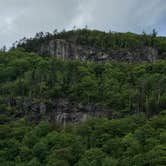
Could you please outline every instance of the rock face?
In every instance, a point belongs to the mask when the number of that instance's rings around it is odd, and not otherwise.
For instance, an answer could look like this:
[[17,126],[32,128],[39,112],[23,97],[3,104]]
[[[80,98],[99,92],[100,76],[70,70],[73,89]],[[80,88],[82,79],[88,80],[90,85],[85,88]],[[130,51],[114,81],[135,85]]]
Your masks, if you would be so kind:
[[[34,101],[30,99],[24,99],[24,101],[20,100],[16,100],[12,99],[12,104],[8,103],[10,107],[15,107],[17,111],[18,110],[21,110],[16,113],[15,117],[25,117],[29,123],[37,123],[41,121],[42,120],[50,121],[50,122],[62,125],[64,125],[68,123],[78,123],[86,121],[88,118],[93,117],[111,117],[111,111],[106,109],[101,108],[98,106],[92,104],[90,105],[85,105],[74,103],[64,100],[60,100],[48,102]],[[15,105],[13,105],[13,101],[15,101]]]
[[61,39],[55,39],[57,40],[52,40],[42,44],[41,45],[38,51],[39,54],[44,55],[49,55],[54,56],[58,58],[65,59],[78,59],[82,61],[92,61],[99,62],[110,61],[129,62],[153,62],[157,59],[159,58],[158,53],[159,52],[155,49],[150,47],[146,47],[146,48],[132,50],[126,49],[115,50],[105,51],[98,50],[94,48],[89,48],[85,47],[72,43],[66,41]]

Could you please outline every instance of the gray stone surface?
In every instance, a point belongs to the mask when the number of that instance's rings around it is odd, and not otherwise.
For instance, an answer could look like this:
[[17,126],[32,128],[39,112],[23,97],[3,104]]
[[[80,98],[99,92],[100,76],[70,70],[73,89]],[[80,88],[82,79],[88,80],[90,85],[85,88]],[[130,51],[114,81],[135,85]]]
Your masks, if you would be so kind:
[[61,39],[56,39],[54,40],[48,41],[45,43],[41,44],[40,49],[39,47],[38,53],[42,55],[48,55],[63,59],[78,59],[82,61],[93,61],[97,62],[110,61],[129,62],[153,62],[159,58],[158,51],[155,49],[150,47],[146,47],[141,49],[133,49],[135,50],[123,49],[116,50],[104,51],[98,50],[94,48],[89,48],[85,47],[72,43],[66,41]]
[[83,105],[79,103],[72,103],[66,100],[60,99],[62,100],[51,101],[47,101],[43,102],[39,100],[39,101],[34,100],[30,99],[24,99],[24,101],[19,99],[12,99],[15,100],[17,104],[14,105],[9,103],[9,106],[14,108],[15,106],[16,110],[18,110],[15,116],[18,117],[25,117],[29,123],[38,123],[42,120],[50,121],[51,122],[62,125],[66,125],[68,123],[78,123],[86,121],[88,118],[93,117],[111,117],[112,115],[112,111],[93,104],[85,105]]

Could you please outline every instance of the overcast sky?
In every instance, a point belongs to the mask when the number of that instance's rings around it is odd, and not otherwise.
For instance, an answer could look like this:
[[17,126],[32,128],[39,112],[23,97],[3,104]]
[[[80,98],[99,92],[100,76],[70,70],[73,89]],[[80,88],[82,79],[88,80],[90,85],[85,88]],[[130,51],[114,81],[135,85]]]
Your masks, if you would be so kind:
[[49,31],[51,32],[55,29],[61,30],[64,29],[71,29],[74,25],[78,28],[88,25],[89,28],[94,29],[119,31],[123,32],[130,31],[140,33],[144,30],[149,33],[154,27],[160,33],[158,34],[166,36],[166,0],[0,0],[0,48],[4,45],[10,46],[13,42],[25,36],[27,37],[34,36],[35,33],[41,31]]

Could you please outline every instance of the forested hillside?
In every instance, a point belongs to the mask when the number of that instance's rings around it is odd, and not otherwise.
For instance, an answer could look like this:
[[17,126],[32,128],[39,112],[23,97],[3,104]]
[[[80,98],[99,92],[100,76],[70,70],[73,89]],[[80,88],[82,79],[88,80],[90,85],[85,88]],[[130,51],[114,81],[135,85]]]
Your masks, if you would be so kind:
[[2,101],[3,97],[24,98],[29,98],[45,100],[48,99],[50,100],[60,98],[68,99],[70,101],[86,104],[95,103],[110,108],[112,112],[122,116],[127,114],[131,114],[139,112],[145,112],[149,115],[153,115],[158,113],[162,110],[166,109],[166,95],[165,91],[166,87],[166,61],[159,61],[155,63],[130,64],[124,63],[116,63],[112,62],[100,64],[92,63],[88,62],[84,63],[77,61],[62,61],[58,59],[49,57],[44,58],[35,54],[26,52],[19,50],[15,50],[5,53],[1,52],[0,57],[1,64],[0,67],[0,80],[1,88],[0,90]]
[[134,166],[165,166],[166,160],[166,127],[165,129],[166,117],[165,112],[161,112],[160,114],[149,119],[143,114],[139,114],[132,116],[127,116],[126,118],[110,120],[101,118],[91,120],[79,125],[67,125],[65,129],[59,128],[61,127],[51,125],[46,122],[42,122],[36,126],[27,124],[27,122],[23,119],[15,121],[8,121],[8,117],[2,119],[7,121],[6,123],[1,121],[0,130],[0,148],[1,146],[0,155],[0,165],[5,166],[79,166]]
[[[96,63],[92,62],[81,62],[77,60],[64,60],[49,56],[41,56],[37,54],[35,49],[39,43],[52,37],[63,38],[68,41],[75,42],[102,49],[123,49],[128,48],[133,49],[148,46],[156,48],[159,52],[163,53],[166,51],[165,38],[156,37],[155,30],[152,35],[137,35],[129,33],[124,34],[118,33],[108,33],[96,31],[85,30],[70,31],[58,33],[55,31],[54,35],[48,35],[43,37],[43,34],[38,34],[39,36],[21,43],[16,47],[7,52],[3,51],[0,52],[0,165],[5,166],[165,166],[166,160],[166,60],[159,60],[152,63],[137,63],[115,62]],[[63,115],[63,123],[59,123],[58,118]],[[69,118],[70,114],[74,116],[74,112],[77,116]],[[78,118],[83,115],[83,122]],[[111,40],[115,42],[107,42]]]

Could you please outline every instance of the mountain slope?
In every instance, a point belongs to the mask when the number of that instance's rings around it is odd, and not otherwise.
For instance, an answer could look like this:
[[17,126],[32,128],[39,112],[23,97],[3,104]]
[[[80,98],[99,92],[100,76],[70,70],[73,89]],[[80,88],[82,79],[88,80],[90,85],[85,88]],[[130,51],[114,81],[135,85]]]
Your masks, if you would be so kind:
[[[166,160],[166,81],[166,60],[164,60],[165,44],[165,38],[158,38],[154,36],[144,36],[147,40],[143,40],[141,35],[137,35],[129,33],[125,34],[110,33],[114,39],[107,43],[110,40],[105,39],[109,34],[97,31],[81,30],[65,32],[52,35],[43,36],[39,35],[33,39],[29,39],[7,52],[0,51],[0,165],[5,166],[114,166],[165,166]],[[41,45],[48,46],[51,41],[57,42],[61,41],[68,45],[72,45],[74,50],[76,46],[81,48],[84,52],[96,50],[94,56],[98,55],[100,59],[104,55],[99,53],[118,52],[113,63],[110,59],[103,63],[97,63],[99,59],[86,59],[82,62],[77,58],[67,58],[63,56],[62,51],[51,56],[46,54],[40,55],[36,54],[40,49]],[[156,52],[164,59],[157,60],[157,58],[149,60],[145,59],[147,52],[137,60],[135,52],[147,49]],[[119,59],[121,50],[124,54],[126,50],[133,53],[129,56],[137,61],[125,59],[122,53],[122,59]],[[82,37],[75,38],[79,33]],[[136,63],[127,63],[129,62],[138,62]]]
[[62,61],[52,57],[42,57],[35,54],[29,53],[19,50],[14,50],[6,53],[1,52],[0,57],[1,62],[0,69],[0,90],[2,103],[6,103],[7,107],[17,112],[16,116],[22,117],[27,114],[31,122],[32,121],[39,121],[43,118],[56,122],[73,122],[84,121],[85,117],[94,116],[100,116],[119,117],[140,112],[144,112],[149,116],[157,114],[166,108],[166,99],[165,95],[166,83],[165,77],[166,71],[166,61],[159,61],[154,63],[132,64],[112,62],[100,64],[89,62],[82,63],[79,61]]

